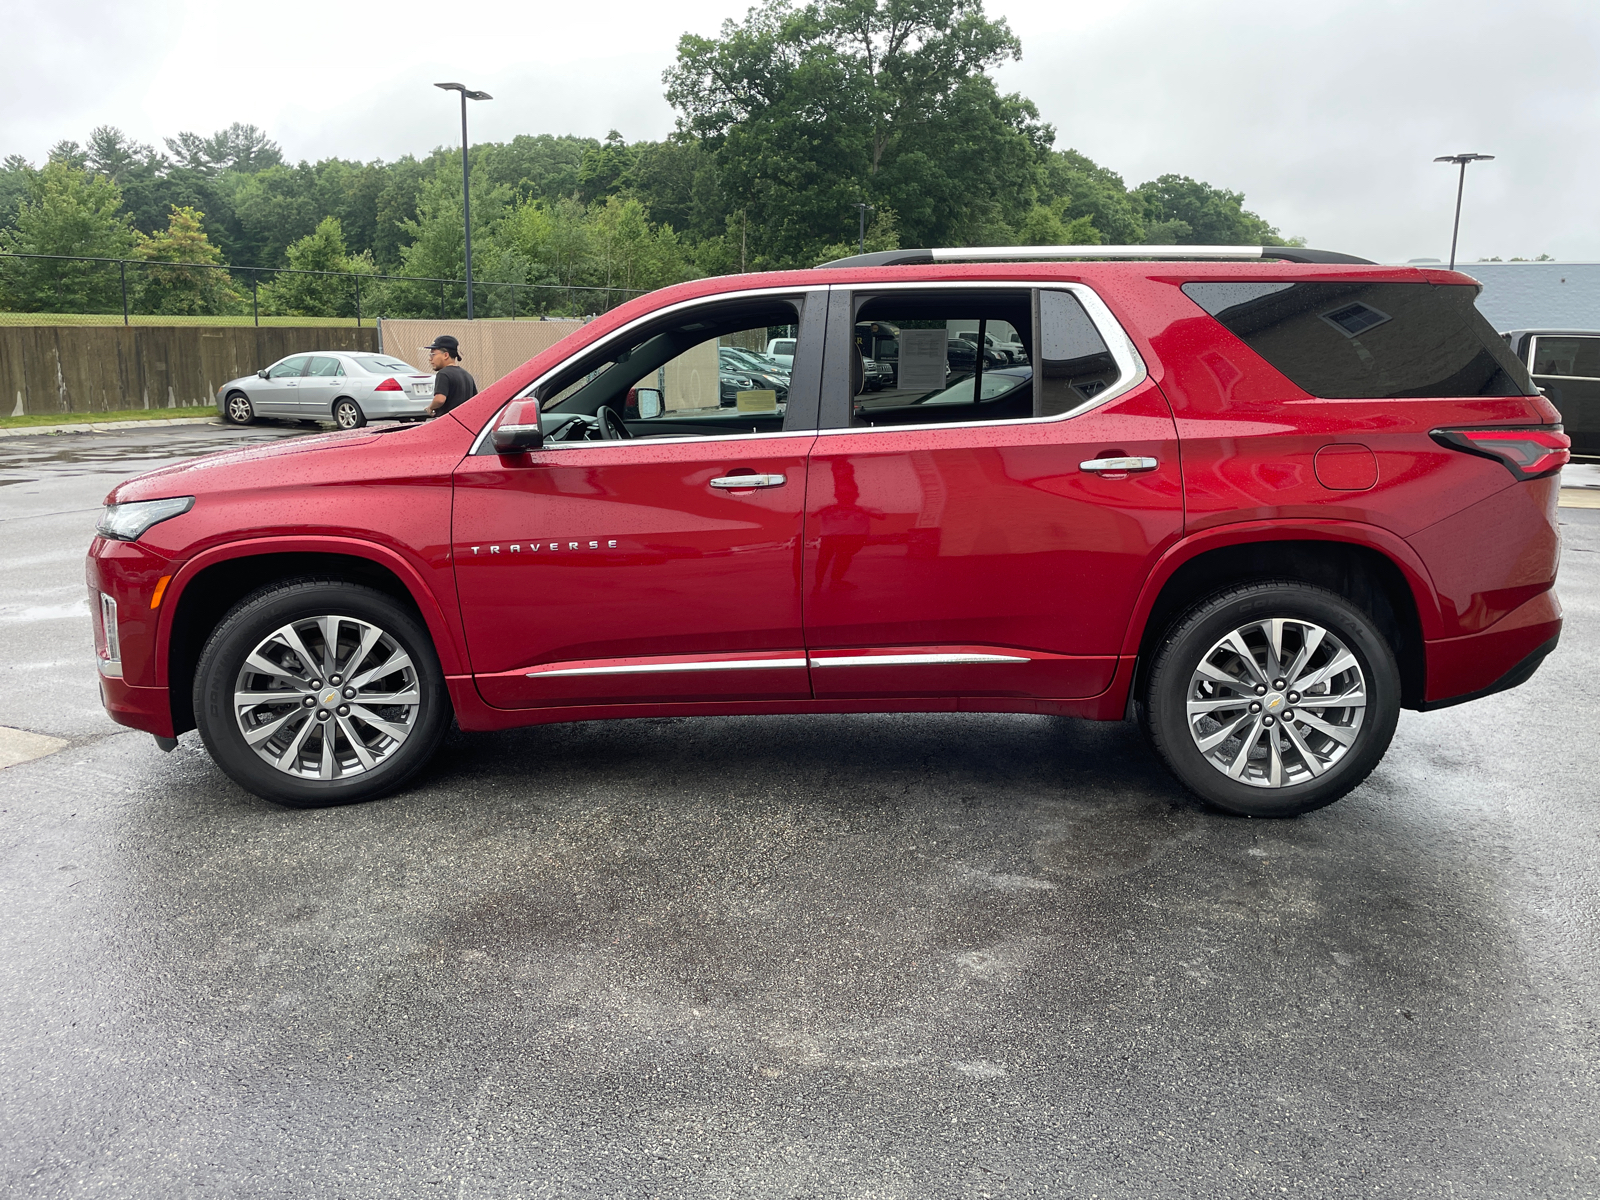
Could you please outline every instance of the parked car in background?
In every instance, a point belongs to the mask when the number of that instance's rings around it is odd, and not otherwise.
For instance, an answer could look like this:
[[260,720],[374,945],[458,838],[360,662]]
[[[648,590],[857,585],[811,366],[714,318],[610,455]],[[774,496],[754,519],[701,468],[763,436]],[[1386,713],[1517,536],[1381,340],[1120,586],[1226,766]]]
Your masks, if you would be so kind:
[[1502,334],[1516,355],[1529,369],[1533,379],[1560,413],[1565,432],[1572,440],[1573,453],[1600,457],[1600,330],[1516,330]]
[[724,365],[734,368],[739,368],[780,377],[787,381],[790,371],[782,363],[762,353],[738,347],[720,347],[719,358]]
[[777,338],[769,340],[766,351],[768,357],[772,358],[786,370],[792,370],[793,361],[797,342],[797,338]]
[[370,419],[423,419],[434,394],[434,376],[392,356],[355,352],[329,351],[289,356],[252,375],[230,381],[218,389],[216,401],[219,414],[231,424],[249,424],[258,417],[332,422],[342,429],[361,428]]
[[742,365],[741,356],[730,352],[729,347],[720,347],[718,352],[719,362],[719,394],[720,404],[725,407],[737,406],[737,394],[742,391],[758,391],[769,390],[775,393],[779,404],[786,404],[789,388],[789,379],[785,373],[751,369]]

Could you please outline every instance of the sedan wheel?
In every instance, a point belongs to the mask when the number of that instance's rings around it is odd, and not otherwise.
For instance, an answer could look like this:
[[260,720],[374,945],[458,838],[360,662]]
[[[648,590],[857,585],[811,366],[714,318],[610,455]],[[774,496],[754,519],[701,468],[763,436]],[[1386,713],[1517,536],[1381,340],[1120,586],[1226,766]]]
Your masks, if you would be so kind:
[[241,785],[268,799],[297,807],[369,799],[397,787],[429,759],[448,721],[449,706],[437,660],[425,630],[390,598],[370,589],[336,581],[301,581],[269,589],[241,603],[221,624],[204,649],[197,677],[195,710],[202,737],[218,764]]
[[226,418],[230,423],[238,425],[246,425],[252,423],[255,418],[253,407],[247,396],[242,393],[234,392],[227,397],[225,407]]
[[333,418],[336,425],[342,429],[357,429],[365,426],[367,422],[366,417],[359,405],[352,399],[340,399],[333,407]]
[[1256,816],[1294,815],[1331,803],[1360,783],[1383,756],[1398,719],[1399,681],[1393,655],[1369,615],[1330,591],[1288,581],[1249,585],[1211,598],[1182,619],[1160,650],[1151,669],[1145,707],[1146,728],[1168,766],[1190,788],[1221,808]]

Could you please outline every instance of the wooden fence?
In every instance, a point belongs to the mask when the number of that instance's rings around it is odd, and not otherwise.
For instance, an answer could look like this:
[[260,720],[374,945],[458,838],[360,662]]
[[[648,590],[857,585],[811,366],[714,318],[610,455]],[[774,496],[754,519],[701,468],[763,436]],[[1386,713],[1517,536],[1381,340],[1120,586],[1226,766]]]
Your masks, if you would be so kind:
[[375,352],[379,347],[376,329],[337,327],[133,326],[0,326],[0,414],[22,415],[180,407],[215,403],[216,390],[226,382],[252,373],[289,354],[327,350]]

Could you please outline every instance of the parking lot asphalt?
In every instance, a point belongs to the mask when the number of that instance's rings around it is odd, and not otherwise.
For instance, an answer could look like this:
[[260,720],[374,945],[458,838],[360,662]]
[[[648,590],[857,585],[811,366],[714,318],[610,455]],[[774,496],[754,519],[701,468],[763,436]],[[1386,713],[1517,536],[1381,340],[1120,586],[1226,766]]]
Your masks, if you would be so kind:
[[1562,647],[1524,688],[1449,711],[1403,714],[1391,752],[1365,785],[1330,809],[1282,823],[1230,818],[1205,810],[1162,771],[1132,727],[1027,716],[941,715],[643,720],[452,736],[415,787],[377,804],[299,813],[246,795],[212,766],[192,733],[172,755],[106,719],[97,704],[81,561],[102,495],[122,476],[209,448],[295,431],[191,429],[14,441],[0,448],[0,724],[65,740],[60,751],[0,771],[0,1194],[9,1197],[1374,1197],[1594,1196],[1600,1189],[1600,941],[1595,924],[1600,835],[1600,510],[1563,509]]

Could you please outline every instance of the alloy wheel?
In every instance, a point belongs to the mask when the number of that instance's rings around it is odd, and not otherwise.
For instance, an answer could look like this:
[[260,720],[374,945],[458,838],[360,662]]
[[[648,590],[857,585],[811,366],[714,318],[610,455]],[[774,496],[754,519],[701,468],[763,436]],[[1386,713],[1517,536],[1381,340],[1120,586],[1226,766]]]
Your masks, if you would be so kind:
[[301,617],[276,629],[254,647],[238,673],[232,697],[235,720],[249,748],[277,771],[302,779],[331,780],[372,772],[394,756],[417,728],[422,699],[418,668],[393,636],[375,624],[347,615]]
[[1186,696],[1186,723],[1197,749],[1210,765],[1230,779],[1259,788],[1274,789],[1304,783],[1322,776],[1349,753],[1364,726],[1368,687],[1359,661],[1342,640],[1323,626],[1299,618],[1269,618],[1238,626],[1212,645],[1191,675]]
[[227,411],[230,420],[237,424],[245,424],[250,422],[254,416],[251,404],[247,397],[240,394],[234,394],[227,400]]

